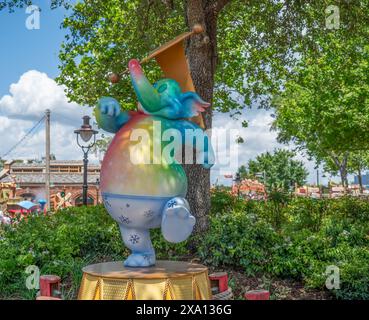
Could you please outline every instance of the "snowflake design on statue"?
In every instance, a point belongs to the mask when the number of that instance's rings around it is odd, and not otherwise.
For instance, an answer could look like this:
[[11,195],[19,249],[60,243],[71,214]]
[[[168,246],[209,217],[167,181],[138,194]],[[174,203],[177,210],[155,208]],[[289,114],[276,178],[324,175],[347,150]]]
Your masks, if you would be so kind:
[[139,241],[140,237],[136,234],[132,235],[131,234],[129,241],[133,244],[137,244]]
[[177,202],[174,200],[172,200],[167,204],[168,208],[172,208],[177,205]]
[[122,215],[122,216],[119,217],[119,218],[122,223],[129,224],[131,221],[129,218]]
[[154,211],[152,210],[148,210],[144,212],[145,217],[149,218],[153,216],[154,215]]

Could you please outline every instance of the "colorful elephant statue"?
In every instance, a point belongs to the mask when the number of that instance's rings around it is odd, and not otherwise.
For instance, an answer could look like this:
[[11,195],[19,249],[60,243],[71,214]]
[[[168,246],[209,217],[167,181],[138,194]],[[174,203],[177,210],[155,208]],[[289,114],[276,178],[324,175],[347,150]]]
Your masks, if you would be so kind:
[[[161,152],[157,153],[153,145],[158,143],[160,151],[169,148],[175,139],[167,134],[172,131],[180,134],[180,143],[191,147],[191,155],[195,147],[198,158],[202,159],[202,166],[210,169],[214,162],[214,155],[209,138],[199,126],[184,119],[196,116],[210,105],[193,92],[182,92],[178,83],[171,79],[162,79],[151,85],[137,60],[130,60],[129,67],[132,82],[138,101],[138,111],[123,111],[115,98],[102,97],[95,109],[95,117],[100,128],[115,134],[104,157],[101,169],[100,187],[104,204],[109,214],[119,225],[123,241],[132,252],[124,262],[125,267],[146,267],[154,265],[156,260],[155,253],[150,237],[150,229],[160,227],[164,237],[168,242],[176,243],[186,240],[192,232],[196,219],[191,213],[189,204],[185,198],[187,191],[187,179],[181,164],[174,157],[172,152],[168,152],[169,156],[165,156]],[[189,139],[185,136],[188,131],[202,133],[199,137]],[[194,143],[196,139],[202,140],[197,149]],[[141,159],[150,161],[136,161]]]

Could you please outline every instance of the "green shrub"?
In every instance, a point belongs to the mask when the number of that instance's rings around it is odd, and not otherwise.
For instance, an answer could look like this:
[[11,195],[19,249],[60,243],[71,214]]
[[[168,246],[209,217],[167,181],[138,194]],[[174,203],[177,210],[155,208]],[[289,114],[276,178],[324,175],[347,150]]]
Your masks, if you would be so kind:
[[250,275],[263,270],[265,265],[270,263],[272,253],[279,244],[281,240],[277,233],[273,229],[270,224],[259,219],[256,215],[240,212],[230,211],[232,212],[215,215],[210,218],[210,230],[199,247],[198,254],[205,262],[214,266],[225,265],[230,265],[242,267],[246,274]]
[[[194,253],[208,265],[215,267],[223,266],[243,270],[246,275],[252,275],[294,279],[304,282],[307,287],[325,290],[326,268],[331,265],[338,266],[340,273],[340,289],[330,291],[337,299],[369,299],[369,202],[361,199],[346,197],[339,199],[326,199],[316,200],[307,198],[283,199],[276,195],[268,201],[244,201],[233,196],[226,190],[217,189],[212,192],[212,208],[209,231],[197,237],[199,243]],[[27,276],[24,269],[31,264],[40,267],[42,274],[57,274],[62,277],[64,298],[74,299],[82,277],[81,268],[87,264],[111,260],[123,260],[128,253],[121,241],[120,235],[117,225],[110,217],[102,206],[83,208],[69,208],[50,216],[37,216],[21,222],[15,228],[9,227],[0,230],[0,298],[16,298],[35,299],[35,290],[26,290],[25,283]],[[187,243],[171,244],[164,240],[159,230],[152,230],[152,238],[158,259],[179,259],[188,258],[190,251]]]
[[[78,286],[81,275],[81,267],[90,263],[108,260],[123,260],[129,252],[122,243],[120,234],[117,225],[110,217],[102,206],[93,207],[69,208],[58,212],[50,216],[36,216],[20,222],[15,228],[9,227],[3,230],[0,242],[0,297],[7,297],[34,298],[35,292],[27,290],[25,284],[26,276],[25,269],[30,265],[35,265],[39,267],[42,274],[56,274],[60,276],[66,281],[71,281]],[[153,244],[156,249],[158,258],[165,259],[175,259],[182,255],[188,254],[185,242],[177,245],[167,243],[163,238],[159,230],[153,230]]]
[[290,217],[290,222],[288,227],[296,231],[303,229],[308,229],[314,232],[318,232],[321,228],[324,217],[329,214],[328,210],[329,200],[323,199],[313,199],[302,197],[296,197],[290,202],[286,214]]
[[268,202],[258,202],[259,211],[260,216],[267,220],[277,231],[281,231],[282,227],[286,223],[288,218],[285,212],[287,207],[290,200],[290,195],[286,192],[278,190],[274,190],[268,194]]
[[325,282],[327,278],[327,274],[325,273],[327,266],[337,266],[339,269],[340,288],[332,291],[335,297],[339,299],[369,299],[369,253],[368,248],[358,247],[351,247],[350,245],[341,243],[335,247],[328,248],[325,252],[326,262],[324,263],[320,260],[314,260],[315,264],[315,267],[310,274],[305,277],[306,285],[314,288],[325,289]]
[[335,216],[345,221],[349,224],[353,223],[354,224],[363,224],[368,225],[369,221],[369,201],[358,198],[347,196],[337,200],[328,200],[330,205],[330,211],[335,214]]
[[240,197],[235,196],[231,194],[230,188],[221,187],[217,187],[212,190],[211,195],[211,204],[212,208],[211,212],[215,214],[226,212],[230,210],[239,211],[245,211],[243,210],[249,211],[253,206],[254,202],[246,202]]
[[222,214],[213,214],[210,221],[211,228],[199,249],[199,254],[206,263],[215,266],[224,265],[243,269],[247,275],[257,275],[262,273],[281,278],[290,278],[303,281],[309,287],[325,290],[325,283],[328,276],[325,272],[327,267],[333,265],[338,267],[340,272],[340,290],[332,290],[332,294],[338,299],[369,299],[369,202],[358,198],[346,197],[339,199],[325,199],[295,198],[290,201],[282,201],[277,194],[266,203],[262,202],[253,202],[235,210],[231,210],[233,199],[218,193],[217,208],[222,205]]

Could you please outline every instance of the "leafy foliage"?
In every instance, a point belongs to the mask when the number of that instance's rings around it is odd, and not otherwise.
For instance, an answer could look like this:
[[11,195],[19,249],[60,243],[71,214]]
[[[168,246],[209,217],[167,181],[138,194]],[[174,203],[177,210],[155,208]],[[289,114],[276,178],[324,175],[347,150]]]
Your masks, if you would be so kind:
[[267,152],[257,156],[255,160],[250,160],[248,163],[248,168],[241,166],[239,172],[242,178],[257,177],[259,174],[259,179],[265,184],[268,191],[270,192],[277,189],[280,190],[289,191],[295,184],[299,185],[303,185],[307,177],[308,173],[302,162],[294,159],[295,153],[291,151],[280,149],[276,149],[273,153]]
[[[122,260],[129,253],[121,241],[121,237],[116,223],[112,220],[102,206],[83,208],[71,208],[60,211],[50,216],[38,216],[23,220],[14,228],[10,227],[4,230],[0,242],[0,297],[34,298],[35,292],[27,290],[25,280],[27,276],[24,270],[30,265],[35,265],[39,267],[42,274],[56,274],[62,277],[64,282],[72,282],[74,291],[72,295],[65,291],[64,296],[75,299],[75,292],[79,286],[81,278],[81,267],[89,263],[110,260]],[[159,259],[167,258],[174,259],[179,256],[188,254],[185,243],[174,246],[165,241],[158,230],[153,231],[153,241]]]
[[[142,59],[157,46],[175,36],[185,28],[184,19],[180,12],[183,12],[183,6],[180,1],[175,1],[174,10],[169,12],[164,3],[159,1],[154,1],[149,5],[143,1],[98,0],[77,3],[73,8],[72,14],[64,20],[62,27],[69,30],[69,34],[62,46],[60,54],[60,67],[61,73],[57,81],[67,86],[67,94],[72,100],[82,104],[95,105],[98,98],[102,96],[112,96],[118,99],[124,109],[132,109],[136,107],[135,99],[128,75],[123,76],[119,85],[110,85],[108,79],[109,72],[120,73],[126,69],[128,60],[133,58]],[[146,70],[146,74],[150,80],[157,80],[160,76],[160,71],[151,64]]]
[[[215,33],[214,45],[217,62],[213,72],[215,76],[215,107],[223,112],[232,110],[236,112],[255,101],[262,106],[269,106],[270,97],[280,92],[280,88],[290,76],[302,53],[317,53],[317,39],[326,39],[334,31],[326,31],[325,24],[327,16],[325,10],[332,2],[328,0],[303,2],[299,1],[271,1],[267,0],[237,1],[217,0],[219,1],[203,1],[203,7],[207,14],[216,8],[214,30],[207,30]],[[201,14],[197,12],[189,12],[186,1],[106,0],[84,1],[75,3],[67,0],[51,0],[50,5],[54,8],[60,6],[71,8],[62,25],[68,32],[60,52],[60,75],[57,81],[67,86],[67,94],[70,99],[85,105],[94,105],[99,96],[108,95],[116,97],[126,109],[135,107],[128,77],[124,76],[119,85],[111,86],[107,80],[108,72],[120,73],[125,70],[128,60],[132,58],[142,58],[159,45],[188,29],[188,18]],[[336,2],[340,9],[340,38],[346,39],[356,35],[362,35],[367,25],[365,12],[366,0],[352,3],[343,0]],[[1,0],[0,9],[21,7],[32,2],[31,0]],[[151,80],[159,76],[159,70],[151,65],[148,68]],[[201,70],[192,70],[195,75]]]
[[242,200],[242,199],[238,197],[234,197],[231,193],[230,188],[222,187],[220,186],[213,189],[211,193],[212,213],[220,213],[224,211],[232,211],[230,210],[238,211],[242,211],[248,206],[253,206],[253,202],[246,202]]
[[211,228],[198,250],[199,254],[206,263],[217,266],[231,266],[239,268],[249,275],[268,274],[275,277],[290,278],[304,281],[306,286],[324,290],[327,277],[325,273],[328,266],[333,265],[338,266],[340,273],[340,288],[331,292],[338,299],[369,299],[369,225],[368,221],[369,213],[369,202],[358,199],[346,197],[341,199],[316,200],[307,198],[296,198],[287,202],[282,210],[284,218],[278,231],[273,225],[274,216],[280,214],[279,210],[274,213],[269,203],[259,202],[253,202],[253,206],[245,206],[239,211],[230,210],[225,204],[222,211],[212,215],[211,220]]
[[369,49],[367,40],[369,29],[364,25],[361,34],[348,37],[343,36],[341,30],[316,39],[318,50],[314,53],[308,52],[302,55],[300,63],[294,70],[293,76],[286,82],[284,91],[275,97],[274,104],[276,108],[276,119],[273,126],[278,130],[278,139],[282,142],[294,142],[298,148],[303,149],[318,161],[324,161],[329,171],[340,172],[343,184],[347,182],[348,160],[351,154],[367,150],[369,146],[367,140],[362,138],[369,134],[369,65],[368,61]]
[[[247,275],[266,275],[270,277],[287,278],[305,281],[306,286],[325,290],[326,267],[332,264],[340,268],[340,289],[330,292],[338,299],[369,299],[369,202],[349,197],[333,200],[317,200],[306,198],[287,199],[277,210],[272,202],[241,201],[220,188],[212,192],[213,212],[210,218],[210,231],[202,236],[195,254],[207,264],[216,267],[230,267],[240,269]],[[0,229],[0,297],[34,299],[36,292],[25,288],[25,268],[30,265],[39,266],[42,274],[59,274],[63,281],[63,296],[67,299],[75,298],[82,277],[81,268],[88,264],[112,260],[122,260],[128,253],[122,244],[118,228],[103,208],[95,207],[66,209],[51,216],[37,216],[22,221],[14,228]],[[153,230],[153,241],[159,259],[183,259],[191,254],[186,243],[173,245],[164,240],[159,230]],[[280,220],[278,228],[275,224],[276,215],[280,215],[284,218]]]
[[[31,5],[35,2],[31,0],[0,0],[0,10],[4,10],[5,9],[9,11],[9,12],[13,12],[17,8],[23,8],[27,6]],[[49,0],[50,7],[53,9],[62,6],[68,9],[71,5],[71,1],[67,0]]]

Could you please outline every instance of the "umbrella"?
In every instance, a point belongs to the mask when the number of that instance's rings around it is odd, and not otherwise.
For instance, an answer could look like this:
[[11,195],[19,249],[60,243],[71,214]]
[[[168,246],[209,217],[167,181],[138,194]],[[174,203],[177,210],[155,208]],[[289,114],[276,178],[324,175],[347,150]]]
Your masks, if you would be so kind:
[[38,205],[34,203],[29,201],[22,201],[18,203],[17,204],[17,205],[27,210],[29,210],[33,207]]

